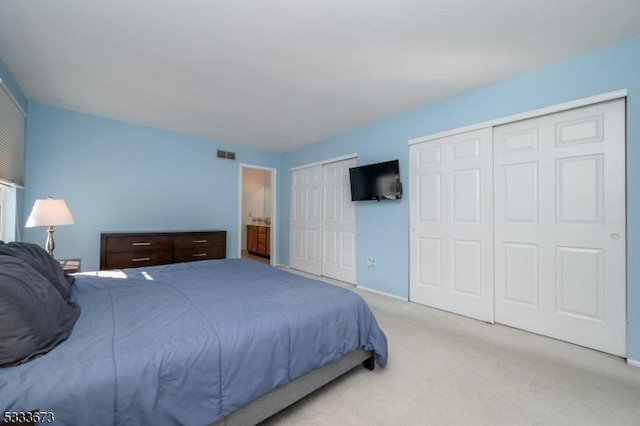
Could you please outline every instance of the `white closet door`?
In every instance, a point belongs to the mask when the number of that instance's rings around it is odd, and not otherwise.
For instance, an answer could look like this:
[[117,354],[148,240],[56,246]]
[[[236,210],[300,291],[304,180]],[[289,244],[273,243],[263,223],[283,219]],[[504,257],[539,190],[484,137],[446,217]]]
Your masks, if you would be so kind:
[[624,100],[617,100],[501,126],[494,128],[495,174],[495,237],[496,321],[505,324],[621,356],[626,356],[625,323],[625,145]]
[[410,297],[412,301],[493,323],[494,314],[493,245],[493,229],[492,130],[487,128],[422,143],[411,146],[410,184],[410,221],[411,225],[410,248]]
[[291,245],[292,249],[291,258],[291,267],[306,272],[317,275],[321,275],[322,207],[322,166],[311,167],[292,171],[292,216]]
[[323,182],[322,267],[322,275],[328,277],[354,284],[356,279],[355,259],[356,241],[355,203],[351,201],[349,173],[349,168],[357,166],[356,158],[323,165]]

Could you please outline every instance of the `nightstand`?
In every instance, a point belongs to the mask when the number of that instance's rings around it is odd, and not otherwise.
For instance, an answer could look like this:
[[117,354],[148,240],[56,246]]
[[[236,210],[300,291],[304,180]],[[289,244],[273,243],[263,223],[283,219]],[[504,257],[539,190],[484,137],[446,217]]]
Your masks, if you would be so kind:
[[58,262],[62,268],[64,272],[69,274],[74,273],[80,272],[81,266],[81,259],[79,258],[75,258],[73,259],[59,259]]

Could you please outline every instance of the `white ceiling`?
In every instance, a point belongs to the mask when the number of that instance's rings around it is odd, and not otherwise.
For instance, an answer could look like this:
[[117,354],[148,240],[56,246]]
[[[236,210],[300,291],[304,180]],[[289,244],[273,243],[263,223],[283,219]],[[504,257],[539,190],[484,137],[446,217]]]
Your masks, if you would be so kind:
[[154,127],[277,152],[288,151],[399,113],[640,33],[640,0],[165,0],[0,0],[0,56],[30,101]]

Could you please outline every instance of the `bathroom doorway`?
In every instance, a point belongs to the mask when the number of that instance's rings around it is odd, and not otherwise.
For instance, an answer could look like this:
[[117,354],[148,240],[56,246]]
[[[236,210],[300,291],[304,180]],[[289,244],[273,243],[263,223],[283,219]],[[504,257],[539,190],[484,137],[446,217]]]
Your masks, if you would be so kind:
[[240,164],[240,193],[239,223],[240,229],[238,233],[240,240],[238,246],[240,250],[239,257],[251,259],[262,263],[276,265],[276,249],[275,194],[276,170],[271,168],[242,164]]

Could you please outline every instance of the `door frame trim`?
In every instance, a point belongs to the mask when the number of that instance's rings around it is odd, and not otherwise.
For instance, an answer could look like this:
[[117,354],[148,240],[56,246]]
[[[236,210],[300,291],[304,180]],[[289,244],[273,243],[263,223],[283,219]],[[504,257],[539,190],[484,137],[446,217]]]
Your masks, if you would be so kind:
[[466,126],[424,136],[412,139],[408,141],[408,145],[416,144],[432,140],[454,135],[487,127],[493,127],[505,124],[559,112],[616,99],[627,97],[628,93],[627,88],[619,90],[588,97],[574,100],[541,108],[499,118]]
[[291,167],[289,171],[294,171],[307,168],[336,162],[358,157],[358,153],[353,153],[342,156],[334,157],[329,159],[318,161],[313,163],[305,164],[299,166]]
[[277,266],[277,231],[278,227],[277,222],[277,169],[275,168],[243,163],[238,163],[239,179],[238,215],[238,247],[237,256],[240,260],[242,257],[242,221],[243,217],[242,208],[243,180],[243,171],[245,168],[250,169],[257,169],[271,172],[271,219],[270,262],[271,266]]

